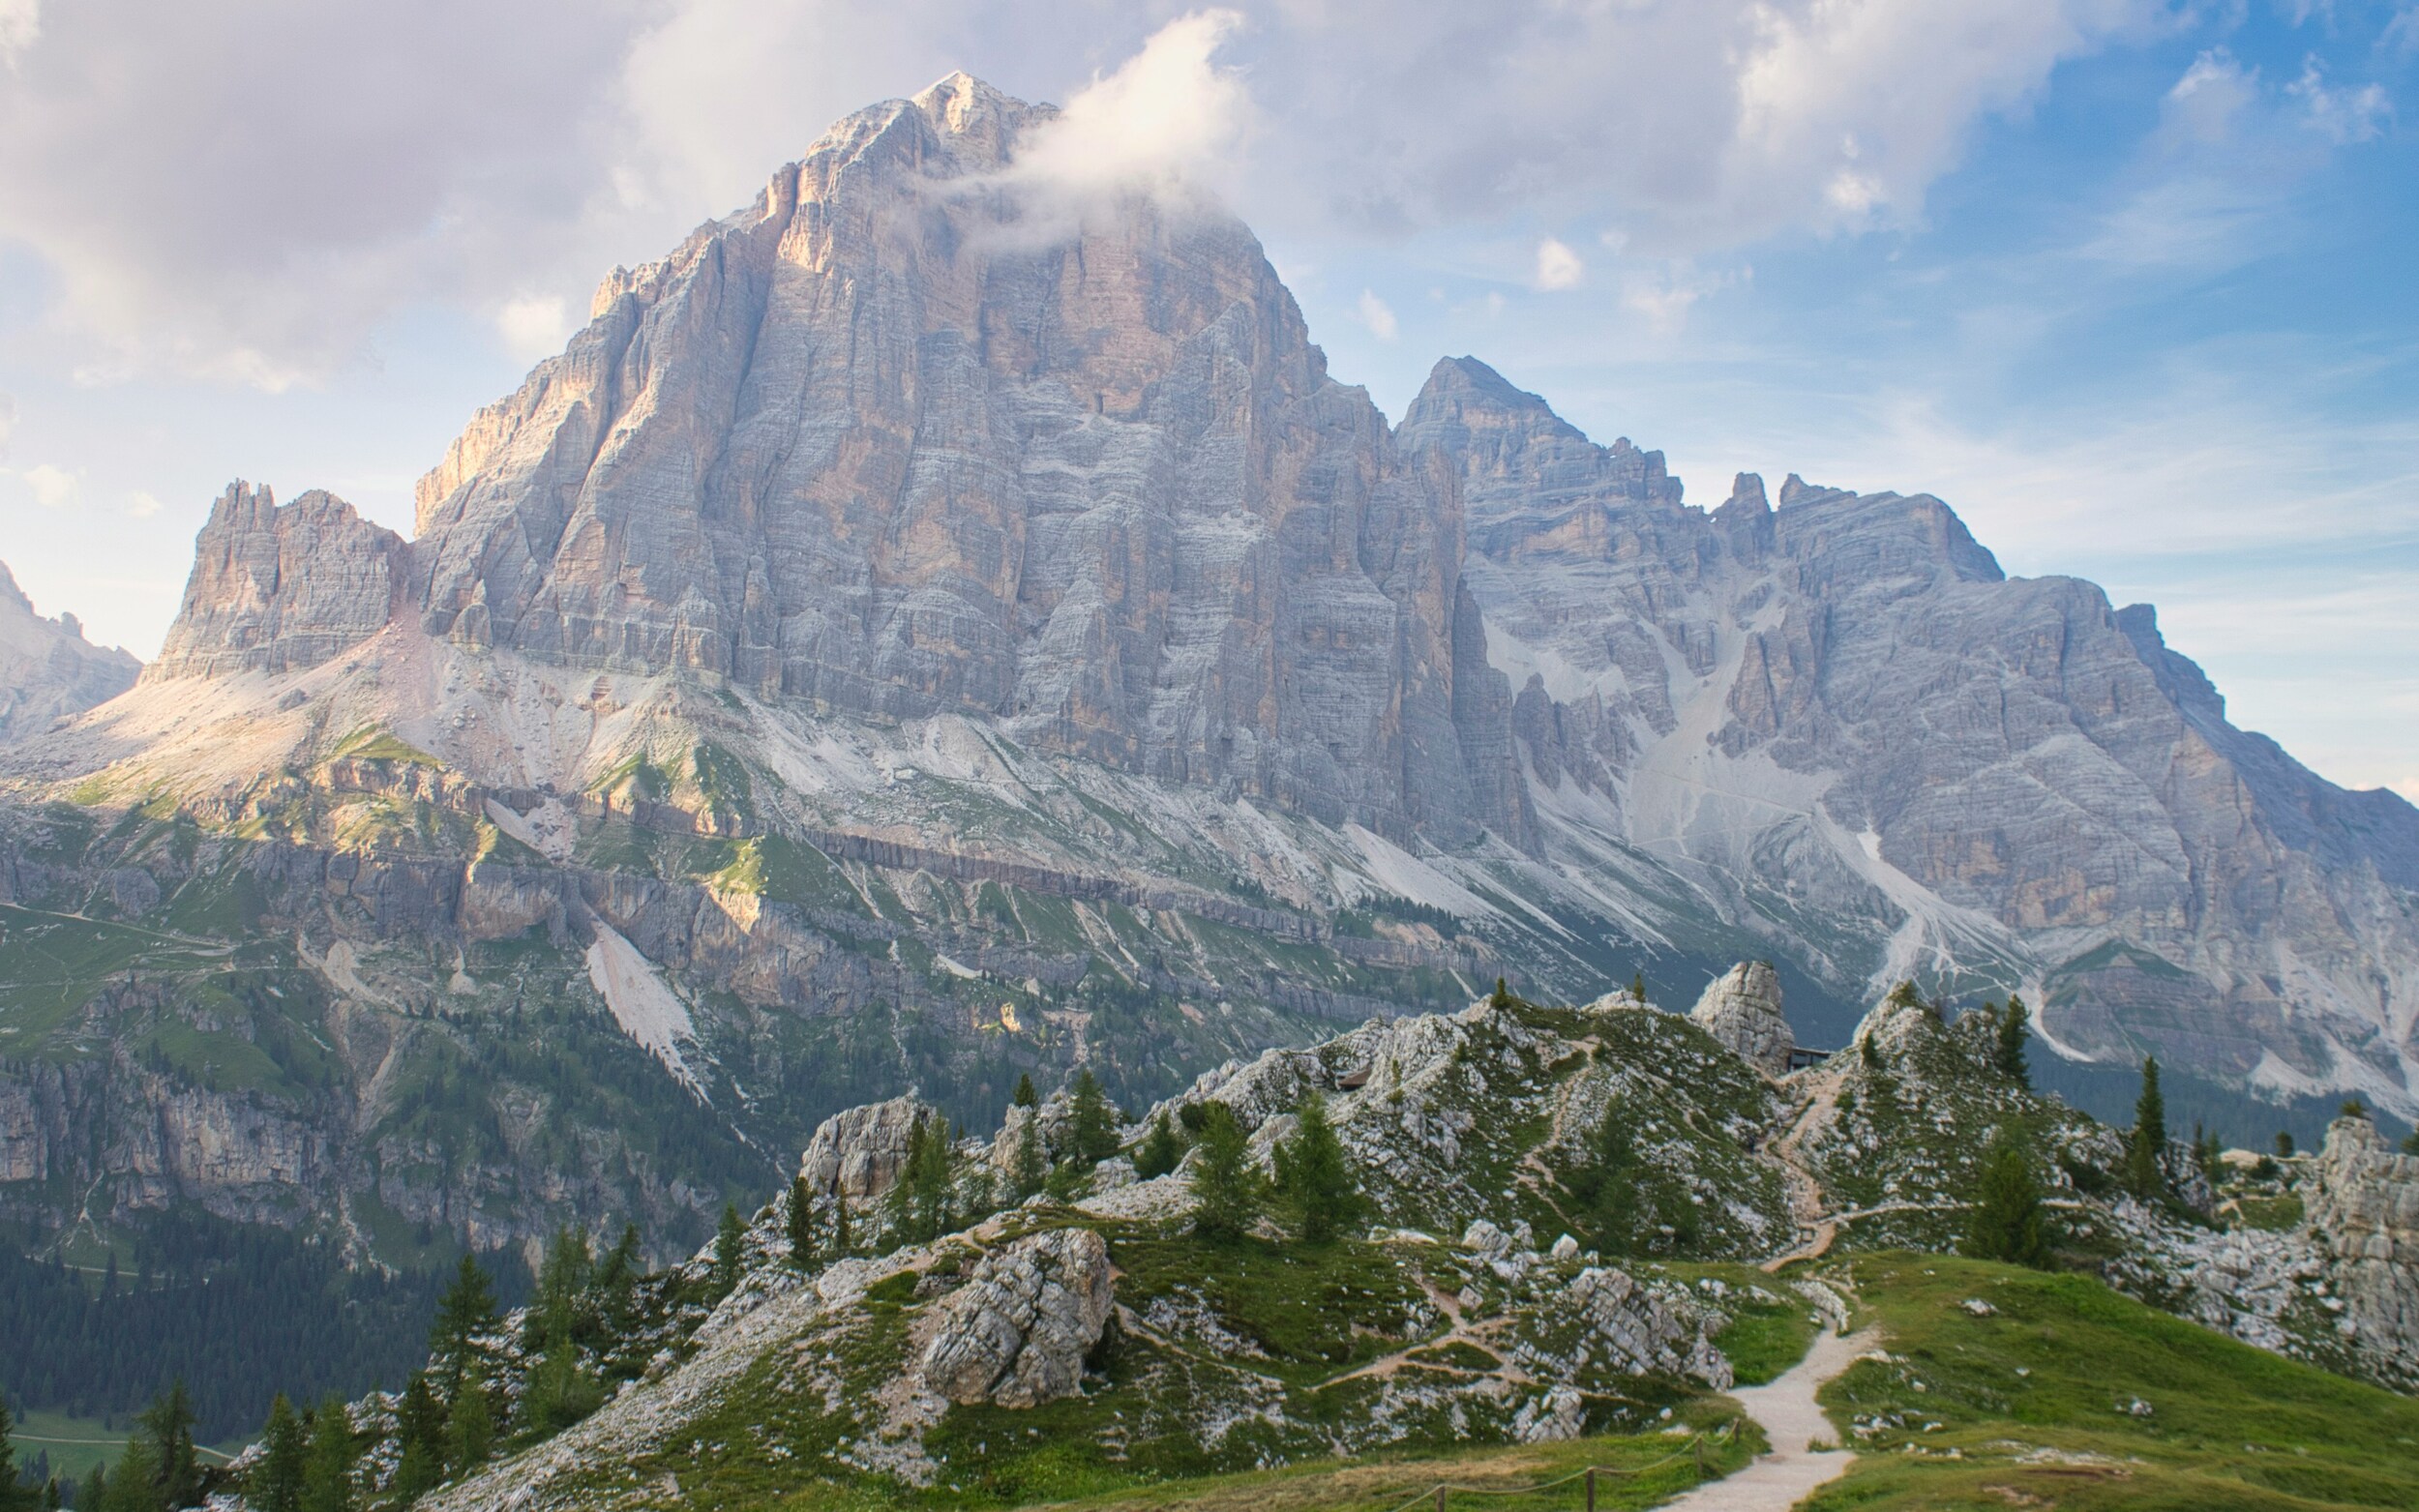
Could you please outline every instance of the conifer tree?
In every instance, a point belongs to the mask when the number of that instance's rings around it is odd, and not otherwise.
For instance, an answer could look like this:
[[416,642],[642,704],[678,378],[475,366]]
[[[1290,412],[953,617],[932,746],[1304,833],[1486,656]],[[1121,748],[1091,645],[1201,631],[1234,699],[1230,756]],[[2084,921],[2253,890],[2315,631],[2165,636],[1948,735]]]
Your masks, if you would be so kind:
[[138,1417],[142,1437],[155,1451],[158,1468],[154,1473],[160,1505],[172,1509],[197,1505],[201,1499],[199,1467],[193,1432],[194,1418],[187,1386],[180,1378]]
[[1080,1069],[1072,1084],[1070,1108],[1070,1135],[1077,1160],[1088,1168],[1116,1154],[1119,1147],[1116,1120],[1096,1077],[1088,1066]]
[[1359,1217],[1363,1204],[1358,1182],[1327,1112],[1325,1099],[1314,1092],[1299,1105],[1295,1132],[1276,1147],[1276,1189],[1295,1219],[1298,1233],[1304,1244],[1325,1245]]
[[1037,1108],[1039,1099],[1030,1076],[1029,1072],[1021,1073],[1012,1097],[1013,1106],[1030,1109]]
[[2019,996],[2012,993],[2005,1010],[1999,1018],[1994,1052],[1994,1065],[2000,1074],[2028,1091],[2031,1085],[2025,1049],[2028,1032],[2029,1012]]
[[636,1288],[643,1267],[641,1235],[635,1223],[627,1223],[615,1245],[596,1266],[594,1284],[597,1311],[608,1341],[618,1341],[632,1328],[637,1313]]
[[807,1177],[802,1172],[794,1177],[791,1186],[787,1224],[787,1233],[791,1246],[792,1263],[801,1269],[811,1268],[817,1261],[818,1253],[813,1188]]
[[713,1271],[713,1286],[717,1297],[728,1296],[738,1285],[743,1268],[745,1229],[733,1203],[727,1202],[717,1231]]
[[13,1438],[14,1421],[4,1398],[0,1400],[0,1512],[36,1512],[41,1499],[39,1491],[25,1484],[20,1478],[22,1473],[16,1463]]
[[2042,1192],[2025,1150],[2014,1138],[2004,1135],[1993,1140],[1984,1156],[1976,1199],[1960,1251],[1970,1258],[2014,1263],[2039,1269],[2050,1268],[2050,1253],[2043,1231]]
[[1189,1186],[1196,1204],[1192,1222],[1195,1233],[1205,1240],[1224,1243],[1238,1241],[1253,1227],[1262,1206],[1261,1182],[1248,1163],[1248,1140],[1230,1107],[1214,1102],[1207,1105]]
[[905,1197],[906,1230],[912,1242],[929,1242],[952,1228],[957,1160],[951,1127],[945,1119],[937,1118],[929,1125],[920,1125],[920,1138],[911,1138],[908,1165],[899,1186]]
[[400,1454],[392,1488],[406,1505],[435,1487],[443,1479],[446,1451],[444,1415],[430,1388],[426,1373],[415,1373],[410,1379],[398,1410]]
[[1642,971],[1633,971],[1633,980],[1631,986],[1631,995],[1642,1004],[1646,1001],[1646,984],[1644,983]]
[[470,1355],[471,1340],[493,1331],[499,1320],[491,1280],[472,1253],[463,1255],[455,1278],[441,1297],[430,1339],[431,1361],[441,1369],[449,1395],[458,1384]]
[[308,1457],[308,1437],[306,1427],[284,1392],[275,1396],[263,1433],[264,1454],[253,1475],[246,1499],[257,1512],[301,1512]]
[[162,1480],[162,1460],[156,1445],[147,1435],[137,1434],[128,1441],[114,1472],[108,1479],[108,1498],[101,1504],[100,1512],[168,1512]]
[[1577,1200],[1577,1210],[1573,1215],[1590,1246],[1605,1255],[1628,1254],[1636,1243],[1640,1162],[1628,1119],[1616,1109],[1608,1106],[1592,1141],[1588,1159],[1566,1183]]
[[1037,1112],[1031,1105],[1019,1105],[1028,1108],[1028,1115],[1021,1123],[1018,1141],[1012,1159],[1011,1185],[1014,1200],[1020,1201],[1042,1189],[1048,1177],[1048,1162],[1042,1140]]
[[2274,1140],[2274,1148],[2275,1156],[2280,1159],[2290,1158],[2297,1152],[2294,1139],[2289,1131],[2279,1131]]
[[332,1392],[314,1412],[304,1479],[303,1512],[355,1512],[358,1502],[354,1485],[358,1449],[345,1404]]
[[97,1461],[89,1473],[76,1489],[76,1505],[80,1512],[105,1512],[112,1503],[112,1491],[106,1471],[105,1462]]
[[1135,1154],[1136,1174],[1143,1179],[1150,1179],[1172,1172],[1181,1161],[1184,1151],[1183,1141],[1175,1129],[1166,1109],[1162,1107],[1155,1115],[1150,1129]]
[[853,1244],[851,1230],[851,1212],[846,1194],[835,1189],[833,1224],[831,1244],[833,1257],[842,1258],[851,1254]]
[[492,1453],[494,1438],[494,1416],[488,1384],[484,1377],[476,1372],[463,1376],[448,1414],[446,1464],[453,1473],[465,1473],[484,1464]]
[[2142,1068],[2142,1088],[2137,1101],[2135,1124],[2128,1142],[2126,1177],[2126,1189],[2137,1199],[2147,1201],[2165,1192],[2165,1161],[2166,1139],[2158,1066],[2155,1057],[2145,1057]]
[[1500,975],[1496,980],[1490,999],[1492,1006],[1501,1009],[1508,1007],[1512,999],[1508,988],[1506,978]]

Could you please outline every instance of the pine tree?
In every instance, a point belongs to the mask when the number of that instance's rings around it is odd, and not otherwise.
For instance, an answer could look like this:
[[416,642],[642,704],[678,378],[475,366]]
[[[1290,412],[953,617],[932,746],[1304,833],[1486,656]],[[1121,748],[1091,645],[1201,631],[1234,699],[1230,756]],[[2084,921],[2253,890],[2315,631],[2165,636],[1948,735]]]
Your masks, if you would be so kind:
[[1630,990],[1632,995],[1638,1002],[1643,1003],[1647,1000],[1646,995],[1646,985],[1644,981],[1642,971],[1634,971]]
[[303,1488],[303,1512],[355,1512],[358,1502],[354,1486],[354,1472],[359,1453],[344,1402],[331,1393],[314,1413]]
[[0,1399],[0,1512],[36,1512],[41,1500],[39,1491],[21,1481],[12,1436],[15,1423],[4,1399]]
[[2012,993],[2005,1010],[1999,1019],[1994,1052],[1994,1065],[2001,1075],[2029,1091],[2031,1084],[2025,1051],[2029,1014],[2020,997]]
[[2019,1264],[2038,1269],[2050,1268],[2050,1253],[2043,1231],[2042,1191],[2023,1147],[2011,1137],[1996,1138],[1985,1153],[1975,1204],[1959,1251],[1970,1258]]
[[1048,1162],[1043,1146],[1037,1112],[1029,1105],[1020,1105],[1028,1108],[1027,1116],[1021,1121],[1011,1171],[1011,1189],[1015,1200],[1020,1201],[1042,1189],[1048,1177]]
[[431,1328],[430,1351],[432,1362],[442,1370],[449,1395],[459,1383],[470,1355],[472,1339],[493,1332],[499,1321],[491,1280],[472,1253],[463,1254],[455,1278],[440,1299],[436,1318]]
[[444,1415],[430,1388],[426,1373],[415,1373],[410,1379],[398,1410],[400,1456],[392,1487],[406,1505],[433,1488],[443,1480],[446,1447]]
[[745,1230],[734,1204],[727,1202],[717,1231],[713,1271],[713,1287],[717,1298],[729,1295],[738,1285],[743,1268]]
[[1639,1161],[1628,1120],[1609,1105],[1591,1142],[1588,1160],[1565,1182],[1578,1201],[1574,1218],[1591,1247],[1607,1256],[1628,1254],[1637,1242]]
[[2142,1088],[2137,1101],[2135,1124],[2129,1139],[2126,1176],[2126,1189],[2137,1199],[2147,1201],[2165,1193],[2165,1160],[2166,1140],[2158,1067],[2155,1057],[2145,1057],[2142,1068]]
[[2370,1111],[2364,1103],[2357,1098],[2345,1100],[2340,1108],[2338,1116],[2365,1120],[2370,1118]]
[[1499,1009],[1508,1008],[1510,1004],[1512,999],[1508,988],[1506,978],[1499,975],[1495,982],[1490,1000],[1492,1006]]
[[1298,1112],[1296,1131],[1276,1149],[1276,1187],[1294,1218],[1302,1243],[1324,1245],[1359,1217],[1364,1205],[1353,1170],[1329,1118],[1324,1098],[1315,1093],[1305,1098]]
[[2274,1149],[2276,1157],[2280,1159],[2290,1158],[2296,1153],[2295,1140],[2289,1131],[2279,1131],[2274,1140]]
[[908,1160],[899,1184],[903,1230],[911,1242],[929,1242],[952,1228],[957,1159],[951,1127],[945,1119],[935,1118],[928,1126],[920,1121],[911,1129]]
[[1115,1118],[1096,1078],[1088,1065],[1079,1071],[1072,1085],[1070,1108],[1070,1135],[1077,1160],[1087,1168],[1117,1154],[1119,1143]]
[[788,1237],[791,1245],[792,1263],[800,1269],[813,1268],[818,1255],[813,1188],[807,1177],[802,1173],[794,1176],[791,1187],[787,1223]]
[[1021,1073],[1012,1097],[1013,1106],[1030,1109],[1037,1108],[1039,1099],[1030,1073]]
[[161,1505],[173,1509],[197,1505],[201,1499],[199,1466],[193,1435],[194,1419],[190,1395],[182,1378],[173,1382],[169,1391],[155,1399],[138,1418],[142,1435],[156,1452],[158,1468],[154,1473]]
[[494,1413],[485,1378],[474,1373],[464,1376],[448,1413],[447,1467],[455,1473],[466,1473],[484,1464],[493,1450],[494,1436]]
[[618,1342],[632,1329],[637,1311],[636,1290],[643,1266],[641,1235],[635,1223],[626,1223],[619,1240],[596,1266],[593,1286],[600,1321],[608,1341]]
[[76,1490],[76,1505],[80,1512],[103,1512],[112,1504],[112,1491],[106,1471],[105,1462],[97,1461],[88,1475]]
[[832,1239],[832,1253],[835,1258],[847,1257],[851,1252],[853,1243],[851,1231],[851,1209],[845,1193],[835,1190]]
[[308,1435],[304,1424],[284,1393],[275,1396],[263,1433],[264,1454],[253,1476],[246,1499],[256,1512],[301,1512],[308,1454]]
[[1235,1242],[1248,1232],[1257,1219],[1262,1202],[1261,1182],[1248,1164],[1248,1141],[1232,1109],[1223,1103],[1205,1104],[1205,1115],[1189,1187],[1196,1203],[1193,1219],[1194,1233],[1209,1242]]
[[1135,1156],[1136,1174],[1143,1179],[1150,1179],[1172,1172],[1181,1161],[1185,1146],[1174,1127],[1166,1109],[1162,1107],[1157,1112],[1145,1139],[1138,1147]]
[[162,1461],[157,1447],[147,1435],[137,1435],[129,1440],[108,1482],[108,1498],[101,1504],[101,1512],[168,1512],[162,1482]]

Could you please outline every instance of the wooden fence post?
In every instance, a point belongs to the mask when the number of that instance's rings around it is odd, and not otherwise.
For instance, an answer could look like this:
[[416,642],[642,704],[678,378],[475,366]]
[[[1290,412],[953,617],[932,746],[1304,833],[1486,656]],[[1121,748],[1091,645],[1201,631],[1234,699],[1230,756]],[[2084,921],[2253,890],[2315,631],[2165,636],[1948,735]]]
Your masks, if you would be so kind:
[[1436,1512],[1446,1512],[1447,1497],[1447,1488],[1440,1484],[1435,1490],[1435,1502]]
[[1703,1437],[1699,1436],[1692,1442],[1697,1479],[1701,1482],[1705,1477],[1707,1470],[1705,1459]]
[[1586,1473],[1586,1512],[1597,1512],[1597,1469],[1593,1467],[1589,1467]]

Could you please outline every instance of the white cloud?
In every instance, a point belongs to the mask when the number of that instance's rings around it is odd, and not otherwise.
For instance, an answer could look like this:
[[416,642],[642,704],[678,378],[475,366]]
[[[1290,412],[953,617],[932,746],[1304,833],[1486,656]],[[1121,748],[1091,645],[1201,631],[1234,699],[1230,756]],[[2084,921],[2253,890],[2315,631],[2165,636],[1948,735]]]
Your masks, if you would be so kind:
[[21,474],[37,504],[45,509],[57,510],[75,507],[80,499],[80,482],[75,473],[45,462],[26,469]]
[[19,56],[33,46],[41,32],[40,0],[0,0],[0,62],[14,69]]
[[523,361],[534,361],[558,351],[573,328],[564,300],[558,296],[526,295],[507,302],[496,313],[495,324],[508,351]]
[[1232,183],[1254,113],[1239,73],[1215,61],[1216,54],[1245,24],[1240,12],[1215,9],[1188,13],[1158,29],[1135,54],[1106,75],[1097,75],[1067,99],[1060,112],[1020,144],[1008,179],[1012,186],[1043,203],[1080,212],[1088,206],[1138,193],[1186,205],[1214,199],[1222,183]]
[[2373,140],[2380,134],[2394,112],[2383,87],[2374,82],[2354,89],[2331,89],[2325,84],[2319,63],[2314,55],[2306,59],[2302,74],[2286,91],[2302,104],[2304,123],[2338,145]]
[[1393,311],[1372,290],[1364,288],[1360,294],[1357,309],[1358,317],[1380,341],[1394,341],[1399,334],[1398,320]]
[[129,492],[126,513],[134,519],[146,519],[156,518],[163,511],[163,503],[148,490],[136,489]]
[[1538,246],[1533,282],[1538,289],[1551,291],[1565,290],[1577,287],[1584,281],[1585,263],[1571,248],[1558,239],[1547,237]]
[[1684,326],[1692,307],[1707,296],[1751,278],[1751,270],[1704,272],[1686,260],[1677,260],[1659,267],[1633,267],[1623,273],[1622,301],[1624,308],[1644,318],[1651,329],[1666,336]]

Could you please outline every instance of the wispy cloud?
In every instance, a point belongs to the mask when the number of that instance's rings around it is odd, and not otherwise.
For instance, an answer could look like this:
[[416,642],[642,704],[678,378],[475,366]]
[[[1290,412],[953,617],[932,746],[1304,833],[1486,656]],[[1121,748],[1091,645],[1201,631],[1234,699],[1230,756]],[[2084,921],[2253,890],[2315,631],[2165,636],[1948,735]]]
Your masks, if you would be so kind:
[[1370,289],[1364,288],[1360,294],[1357,310],[1359,320],[1380,341],[1391,342],[1397,339],[1399,332],[1398,320],[1392,309]]

